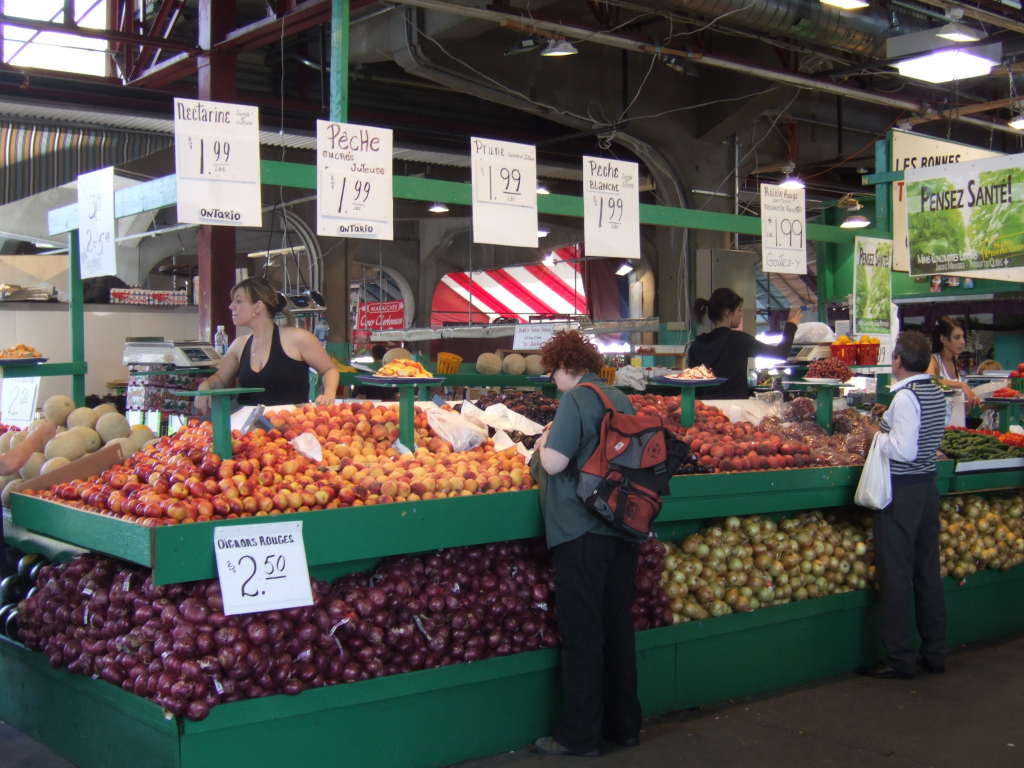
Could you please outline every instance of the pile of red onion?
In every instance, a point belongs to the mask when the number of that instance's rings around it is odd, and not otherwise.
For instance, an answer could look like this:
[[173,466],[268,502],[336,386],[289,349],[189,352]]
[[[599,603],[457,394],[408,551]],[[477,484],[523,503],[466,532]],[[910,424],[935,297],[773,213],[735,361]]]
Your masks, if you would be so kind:
[[[28,647],[45,652],[53,666],[103,680],[155,701],[172,714],[201,721],[215,704],[280,693],[293,695],[307,689],[558,645],[549,557],[541,542],[512,542],[437,551],[433,554],[384,559],[373,572],[347,575],[333,585],[313,580],[313,606],[226,617],[217,581],[155,586],[144,569],[92,554],[41,569],[35,594],[20,605],[19,636]],[[652,539],[641,547],[634,618],[638,630],[672,623],[667,598],[659,583],[666,548]]]

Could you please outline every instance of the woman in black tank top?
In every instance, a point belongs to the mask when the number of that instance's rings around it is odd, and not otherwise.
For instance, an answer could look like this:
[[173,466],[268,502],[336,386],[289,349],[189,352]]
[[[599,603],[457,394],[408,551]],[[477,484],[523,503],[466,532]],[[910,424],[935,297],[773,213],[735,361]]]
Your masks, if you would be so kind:
[[278,405],[305,402],[308,398],[308,365],[303,361],[293,359],[284,352],[280,339],[280,328],[275,325],[273,329],[272,343],[267,361],[259,371],[253,371],[251,361],[251,350],[254,336],[250,336],[246,341],[242,351],[237,376],[239,387],[262,387],[266,392],[239,395],[239,403],[243,405]]
[[[282,308],[277,294],[265,280],[251,277],[232,288],[231,312],[235,325],[252,328],[252,335],[235,339],[222,359],[216,372],[200,385],[200,389],[215,389],[233,387],[236,381],[238,387],[261,387],[265,392],[239,396],[239,402],[244,405],[279,405],[300,403],[308,401],[308,369],[312,368],[322,375],[323,393],[315,400],[319,404],[334,403],[340,375],[319,340],[305,329],[276,326],[273,315]],[[201,411],[209,407],[204,403],[197,403]]]

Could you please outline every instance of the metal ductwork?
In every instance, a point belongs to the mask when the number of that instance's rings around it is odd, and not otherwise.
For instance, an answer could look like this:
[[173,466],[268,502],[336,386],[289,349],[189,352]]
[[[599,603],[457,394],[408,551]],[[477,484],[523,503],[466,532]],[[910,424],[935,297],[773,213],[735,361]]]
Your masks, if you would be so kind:
[[888,13],[872,8],[854,14],[841,12],[835,8],[823,5],[817,0],[656,0],[645,4],[654,9],[666,10],[686,15],[695,14],[713,19],[725,16],[721,24],[767,34],[780,34],[821,47],[829,47],[870,57],[885,58],[885,38],[891,35],[914,30],[905,27],[898,31],[892,28],[892,19]]

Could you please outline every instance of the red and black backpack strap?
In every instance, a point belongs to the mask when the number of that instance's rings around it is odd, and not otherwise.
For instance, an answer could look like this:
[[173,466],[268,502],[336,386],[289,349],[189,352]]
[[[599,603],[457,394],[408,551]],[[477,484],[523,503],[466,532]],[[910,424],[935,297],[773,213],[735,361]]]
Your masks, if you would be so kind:
[[596,393],[606,411],[616,412],[617,410],[601,387],[591,382],[582,382],[578,386],[587,388]]

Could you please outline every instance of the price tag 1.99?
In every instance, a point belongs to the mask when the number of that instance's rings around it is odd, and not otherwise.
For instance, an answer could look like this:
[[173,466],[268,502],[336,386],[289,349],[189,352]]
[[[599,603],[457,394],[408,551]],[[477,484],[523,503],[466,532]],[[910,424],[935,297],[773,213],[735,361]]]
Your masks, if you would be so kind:
[[175,153],[177,194],[177,219],[182,223],[252,227],[262,227],[259,143],[259,116],[257,107],[224,103],[174,98]]
[[587,256],[640,259],[639,209],[639,168],[638,163],[583,156],[584,221],[585,251]]
[[478,138],[471,139],[471,165],[473,198],[473,242],[536,248],[538,244],[537,227],[538,223],[536,187],[536,148],[532,145]]
[[7,425],[27,428],[34,420],[40,377],[26,377],[24,378],[5,378],[2,382],[2,393],[0,393],[0,420]]
[[762,246],[762,272],[770,273],[807,274],[805,194],[803,189],[786,189],[775,185],[760,184]]
[[213,542],[225,615],[231,615],[284,609],[312,605],[313,598],[304,545],[301,521],[215,527]]
[[393,131],[389,129],[317,120],[317,186],[318,206],[317,235],[393,240]]

